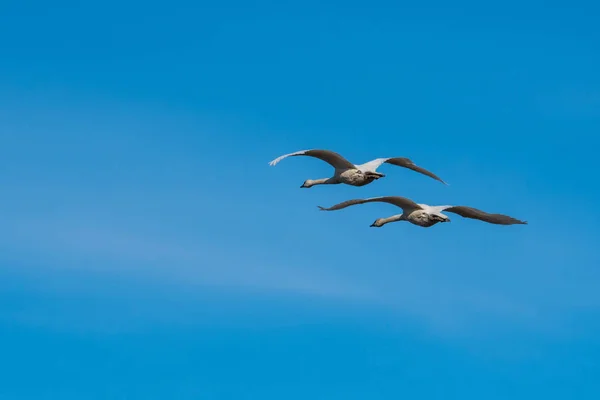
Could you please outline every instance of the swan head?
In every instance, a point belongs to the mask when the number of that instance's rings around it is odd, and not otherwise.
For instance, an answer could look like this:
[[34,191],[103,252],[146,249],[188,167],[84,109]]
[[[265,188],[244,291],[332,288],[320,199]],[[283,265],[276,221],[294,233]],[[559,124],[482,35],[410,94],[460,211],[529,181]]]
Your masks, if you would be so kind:
[[376,220],[369,226],[372,227],[381,227],[386,223],[384,219],[382,218],[380,218]]
[[303,184],[299,187],[302,188],[309,188],[313,186],[314,185],[313,180],[309,179],[308,179],[303,182]]

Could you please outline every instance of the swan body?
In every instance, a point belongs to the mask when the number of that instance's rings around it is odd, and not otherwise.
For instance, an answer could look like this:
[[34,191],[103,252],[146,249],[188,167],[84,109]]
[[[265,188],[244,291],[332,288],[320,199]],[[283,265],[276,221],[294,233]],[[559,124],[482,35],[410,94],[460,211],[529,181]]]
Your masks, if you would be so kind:
[[436,206],[432,206],[425,204],[418,204],[407,198],[399,196],[383,196],[364,199],[355,199],[346,201],[327,208],[319,206],[322,211],[332,211],[342,209],[354,205],[372,202],[384,202],[395,205],[404,211],[400,214],[395,215],[385,218],[380,218],[374,221],[371,227],[381,227],[388,223],[400,221],[407,221],[415,225],[426,228],[433,226],[441,222],[450,222],[450,218],[443,214],[444,211],[454,213],[465,218],[477,219],[488,223],[500,225],[527,224],[527,221],[522,221],[506,215],[500,214],[492,214],[467,206],[454,206],[448,205]]
[[431,172],[413,163],[410,159],[402,157],[388,158],[378,158],[363,164],[357,165],[352,163],[339,154],[332,151],[320,149],[312,149],[310,150],[303,150],[283,155],[269,162],[269,166],[274,166],[287,157],[298,156],[308,156],[317,158],[330,164],[334,169],[334,174],[331,178],[314,179],[308,179],[302,184],[301,188],[309,188],[316,185],[325,184],[345,184],[353,186],[364,186],[378,179],[385,177],[384,174],[377,172],[377,168],[386,163],[410,169],[414,171],[425,175],[445,184],[443,180]]

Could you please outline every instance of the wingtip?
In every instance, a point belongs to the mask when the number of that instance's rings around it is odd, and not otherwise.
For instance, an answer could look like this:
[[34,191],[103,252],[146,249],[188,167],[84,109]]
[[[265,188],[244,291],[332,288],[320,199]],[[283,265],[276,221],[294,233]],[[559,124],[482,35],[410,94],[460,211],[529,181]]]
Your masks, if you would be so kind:
[[320,209],[318,210],[325,211],[326,211],[326,208],[325,208],[321,206],[316,206]]
[[436,180],[443,184],[447,186],[449,186],[449,183],[447,182],[443,179],[436,175],[431,176]]
[[271,166],[274,166],[279,163],[280,160],[281,162],[281,158],[280,157],[276,157],[278,158],[273,159],[267,163]]

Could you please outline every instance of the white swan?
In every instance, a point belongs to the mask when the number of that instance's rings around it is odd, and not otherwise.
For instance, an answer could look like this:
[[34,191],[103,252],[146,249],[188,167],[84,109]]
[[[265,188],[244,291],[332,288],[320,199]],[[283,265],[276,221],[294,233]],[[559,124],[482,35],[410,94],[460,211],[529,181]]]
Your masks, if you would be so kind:
[[330,211],[342,209],[354,205],[372,202],[386,202],[397,206],[403,209],[403,213],[385,218],[378,218],[370,227],[381,227],[387,223],[401,221],[407,221],[415,225],[426,228],[434,225],[440,222],[450,222],[450,219],[441,211],[451,212],[466,218],[477,219],[489,223],[502,225],[527,224],[527,222],[518,220],[509,216],[498,214],[490,214],[474,208],[465,206],[452,206],[448,205],[438,206],[431,206],[424,204],[418,204],[408,198],[397,196],[383,196],[364,199],[357,199],[345,201],[328,208],[317,206],[324,211]]
[[329,178],[325,178],[313,180],[309,179],[304,182],[301,188],[309,188],[315,185],[324,184],[338,184],[342,183],[354,186],[364,186],[386,175],[376,172],[378,167],[385,163],[407,168],[428,176],[445,184],[445,182],[433,173],[422,168],[414,164],[410,159],[401,157],[391,158],[379,158],[360,165],[353,164],[339,154],[328,150],[312,149],[310,150],[305,150],[283,155],[269,162],[269,165],[274,166],[285,158],[293,156],[311,156],[327,162],[335,168],[334,176]]

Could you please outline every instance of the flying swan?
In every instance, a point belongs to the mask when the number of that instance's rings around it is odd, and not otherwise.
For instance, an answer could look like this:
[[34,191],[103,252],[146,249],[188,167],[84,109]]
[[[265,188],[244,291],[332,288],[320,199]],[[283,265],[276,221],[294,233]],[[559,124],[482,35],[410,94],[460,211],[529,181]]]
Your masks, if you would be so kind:
[[350,162],[339,154],[332,151],[319,149],[313,149],[309,150],[304,150],[280,156],[270,162],[269,165],[274,166],[285,158],[293,156],[309,156],[314,157],[326,162],[335,168],[334,176],[329,178],[325,178],[313,180],[309,179],[302,184],[301,188],[309,188],[315,185],[324,184],[347,184],[353,186],[364,186],[380,178],[385,177],[385,175],[376,171],[378,167],[385,163],[407,168],[428,176],[445,184],[445,182],[433,173],[422,168],[414,164],[410,159],[401,157],[389,158],[378,158],[361,165],[355,165]]
[[387,223],[401,221],[407,221],[415,225],[426,228],[430,227],[440,222],[450,222],[450,220],[442,211],[455,213],[465,218],[477,219],[489,223],[502,225],[527,224],[527,222],[518,220],[509,216],[498,214],[490,214],[474,208],[465,206],[452,206],[448,205],[438,206],[431,206],[424,204],[418,204],[408,198],[397,196],[383,196],[364,199],[357,199],[345,201],[328,208],[317,206],[324,211],[330,211],[339,210],[354,205],[372,202],[386,202],[397,206],[403,209],[403,213],[385,218],[378,218],[370,227],[381,227]]

